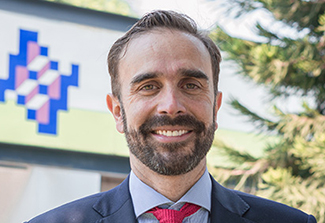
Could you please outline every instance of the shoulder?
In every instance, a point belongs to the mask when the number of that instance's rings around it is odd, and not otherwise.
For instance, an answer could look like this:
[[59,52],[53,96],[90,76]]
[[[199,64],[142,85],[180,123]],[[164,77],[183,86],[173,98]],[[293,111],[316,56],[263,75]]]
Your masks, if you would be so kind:
[[303,212],[299,210],[283,204],[256,196],[238,191],[229,189],[222,186],[213,179],[212,178],[213,186],[213,199],[216,200],[211,202],[217,206],[222,206],[222,209],[234,214],[238,215],[245,219],[245,222],[254,223],[252,222],[274,223],[272,222],[298,223],[317,223],[314,217]]
[[32,219],[27,223],[90,223],[95,222],[99,220],[113,212],[119,209],[123,204],[129,200],[128,183],[128,178],[123,183],[109,191],[99,193],[82,198],[68,203],[53,209],[42,214]]
[[250,218],[257,222],[284,222],[289,223],[308,222],[312,223],[317,221],[313,217],[297,209],[291,207],[284,204],[245,193],[237,191],[232,191],[235,193],[248,204],[250,208],[245,215],[246,218],[250,219]]
[[102,197],[104,193],[100,193],[89,196],[73,201],[53,209],[42,214],[32,219],[29,223],[41,223],[45,222],[52,223],[67,222],[71,223],[76,222],[76,223],[89,222],[90,218],[91,220],[100,219],[101,215],[93,209],[93,205]]

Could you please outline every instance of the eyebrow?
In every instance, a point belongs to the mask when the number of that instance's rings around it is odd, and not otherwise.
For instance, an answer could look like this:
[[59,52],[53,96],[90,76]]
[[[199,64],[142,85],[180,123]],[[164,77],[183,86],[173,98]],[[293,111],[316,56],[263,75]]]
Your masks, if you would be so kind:
[[131,85],[139,84],[140,83],[146,80],[156,78],[159,76],[157,73],[143,73],[145,74],[140,74],[133,78],[130,84]]
[[183,75],[181,76],[187,77],[191,77],[199,79],[204,79],[208,81],[209,79],[207,75],[203,72],[199,70],[191,69],[181,69],[180,72]]
[[[191,69],[180,69],[179,74],[180,72],[183,77],[190,77],[200,79],[209,80],[208,76],[206,74],[199,70]],[[146,73],[140,74],[134,77],[130,83],[131,86],[134,85],[138,84],[146,80],[153,79],[158,77],[162,75],[161,74],[153,72],[151,73]]]

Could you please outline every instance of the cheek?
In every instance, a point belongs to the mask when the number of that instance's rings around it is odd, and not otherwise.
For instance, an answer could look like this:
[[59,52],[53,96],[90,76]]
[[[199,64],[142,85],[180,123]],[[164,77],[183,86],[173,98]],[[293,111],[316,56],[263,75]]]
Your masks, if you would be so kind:
[[213,110],[214,108],[210,101],[206,101],[202,100],[201,101],[197,101],[194,103],[192,102],[190,110],[192,111],[191,113],[199,120],[203,122],[207,125],[211,125],[211,124],[213,120]]
[[138,102],[133,102],[129,104],[129,106],[125,110],[129,112],[125,115],[127,116],[127,120],[129,127],[135,129],[142,125],[152,114],[154,110],[154,106],[153,102],[149,101],[143,102],[136,101]]

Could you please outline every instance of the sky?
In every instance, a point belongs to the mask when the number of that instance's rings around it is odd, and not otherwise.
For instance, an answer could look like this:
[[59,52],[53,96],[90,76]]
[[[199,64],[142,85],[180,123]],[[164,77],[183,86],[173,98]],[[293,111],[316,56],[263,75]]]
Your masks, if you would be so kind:
[[304,36],[306,32],[297,33],[295,29],[287,26],[280,22],[275,22],[271,13],[263,9],[256,10],[237,19],[232,18],[226,10],[225,5],[229,6],[229,1],[225,0],[126,0],[131,6],[131,7],[140,17],[144,14],[153,10],[158,9],[174,10],[188,15],[196,21],[200,28],[210,30],[214,28],[218,25],[222,27],[227,33],[233,36],[248,39],[250,40],[263,41],[263,39],[254,34],[254,27],[257,21],[265,27],[276,32],[281,36],[289,37],[294,39],[298,37]]
[[155,9],[163,9],[174,10],[188,15],[198,22],[200,26],[204,28],[208,28],[214,25],[215,21],[215,17],[211,12],[211,7],[216,8],[220,1],[216,0],[217,1],[194,0],[166,0],[162,1],[148,0],[136,0],[131,2],[133,2],[132,7],[135,11],[141,15],[147,12],[151,11]]
[[261,20],[265,24],[270,24],[270,19],[266,16],[265,12],[258,11],[252,14],[245,19],[241,18],[237,20],[231,19],[225,11],[224,3],[228,1],[224,0],[163,0],[165,1],[157,0],[128,0],[129,3],[134,11],[140,16],[146,13],[156,9],[174,10],[188,15],[196,21],[201,29],[206,29],[210,30],[216,27],[217,24],[221,26],[230,34],[234,36],[240,36],[247,39],[253,39],[257,40],[257,38],[252,31],[253,26],[256,20]]

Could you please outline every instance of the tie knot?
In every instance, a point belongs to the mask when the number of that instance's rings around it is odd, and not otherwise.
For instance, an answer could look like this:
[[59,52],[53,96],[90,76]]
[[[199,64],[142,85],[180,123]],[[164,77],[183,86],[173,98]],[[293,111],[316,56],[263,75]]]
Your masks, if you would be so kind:
[[193,214],[200,209],[200,206],[194,205],[196,204],[185,203],[181,209],[179,211],[170,209],[163,209],[156,207],[148,211],[147,213],[152,213],[157,219],[161,223],[182,223],[183,219]]

